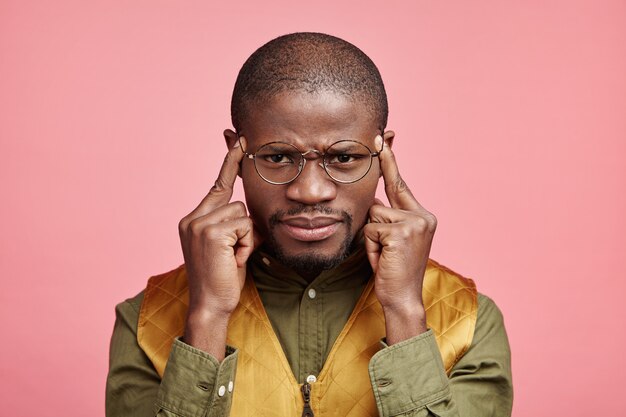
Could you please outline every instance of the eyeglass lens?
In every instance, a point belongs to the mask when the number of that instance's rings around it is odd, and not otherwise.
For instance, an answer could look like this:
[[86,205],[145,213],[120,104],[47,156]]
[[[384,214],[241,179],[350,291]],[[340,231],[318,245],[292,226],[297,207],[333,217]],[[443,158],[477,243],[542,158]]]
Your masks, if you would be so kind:
[[[283,184],[293,181],[299,174],[304,164],[304,159],[300,151],[294,146],[287,143],[275,142],[264,145],[256,152],[254,160],[256,170],[261,177],[272,183]],[[337,142],[327,149],[324,156],[323,166],[327,172],[334,180],[345,183],[354,182],[366,175],[371,166],[372,159],[370,151],[367,147],[358,142],[346,140]]]

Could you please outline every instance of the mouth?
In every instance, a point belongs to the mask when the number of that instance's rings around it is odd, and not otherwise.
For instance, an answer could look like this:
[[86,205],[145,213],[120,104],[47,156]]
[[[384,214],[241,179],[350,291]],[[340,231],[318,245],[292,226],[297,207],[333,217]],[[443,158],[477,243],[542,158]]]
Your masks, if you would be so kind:
[[299,241],[310,242],[321,241],[330,237],[335,234],[342,222],[342,220],[330,217],[290,217],[292,218],[283,219],[280,224],[291,238]]

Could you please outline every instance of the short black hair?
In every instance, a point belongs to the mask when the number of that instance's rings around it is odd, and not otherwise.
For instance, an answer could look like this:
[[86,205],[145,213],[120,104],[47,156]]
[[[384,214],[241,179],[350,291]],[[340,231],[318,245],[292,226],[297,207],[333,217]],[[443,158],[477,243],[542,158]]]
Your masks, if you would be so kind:
[[381,131],[386,127],[388,115],[388,105],[384,85],[378,69],[369,57],[354,45],[344,40],[327,34],[310,32],[301,32],[281,36],[270,41],[255,51],[244,63],[238,75],[234,88],[231,104],[231,117],[234,128],[240,132],[250,103],[258,104],[268,101],[280,93],[292,91],[300,91],[312,93],[326,90],[343,94],[351,98],[359,100],[367,106]]

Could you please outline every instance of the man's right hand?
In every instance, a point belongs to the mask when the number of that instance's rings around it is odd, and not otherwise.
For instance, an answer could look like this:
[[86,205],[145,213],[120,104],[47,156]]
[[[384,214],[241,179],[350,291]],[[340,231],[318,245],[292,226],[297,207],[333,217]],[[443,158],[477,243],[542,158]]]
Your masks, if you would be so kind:
[[227,326],[229,318],[239,301],[246,274],[246,261],[259,242],[255,242],[255,238],[252,220],[248,216],[246,206],[241,201],[229,202],[232,196],[233,188],[244,153],[238,140],[227,154],[215,184],[196,209],[179,221],[179,231],[186,268],[189,290],[189,306],[184,339],[186,343],[211,354],[221,361],[224,357]]

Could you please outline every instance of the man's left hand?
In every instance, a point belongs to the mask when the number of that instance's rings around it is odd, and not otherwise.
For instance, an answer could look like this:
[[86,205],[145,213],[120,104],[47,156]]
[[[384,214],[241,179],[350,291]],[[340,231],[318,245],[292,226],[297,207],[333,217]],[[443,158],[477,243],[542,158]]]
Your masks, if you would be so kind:
[[365,246],[368,258],[375,274],[375,289],[377,297],[382,306],[385,315],[387,334],[387,343],[391,345],[426,332],[426,316],[422,298],[422,286],[432,241],[437,223],[435,216],[422,207],[414,197],[401,176],[391,147],[386,143],[379,157],[385,185],[385,191],[391,206],[387,208],[378,198],[369,211],[369,222],[364,228]]

